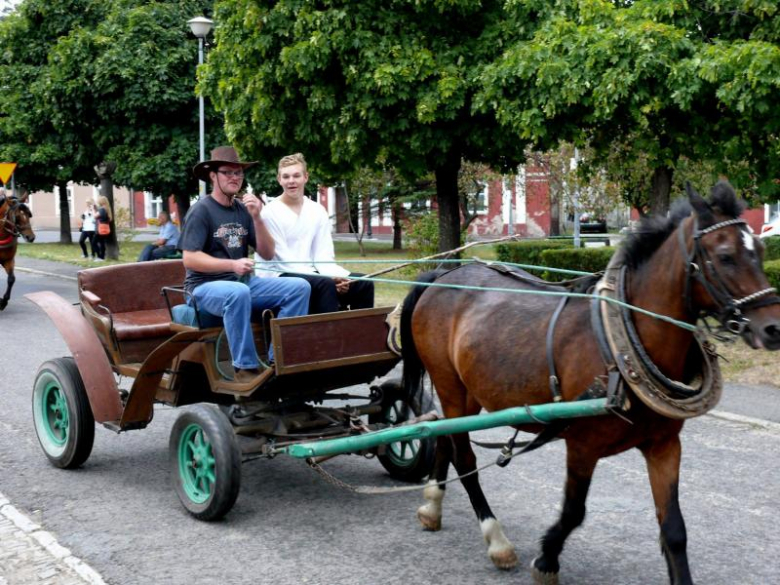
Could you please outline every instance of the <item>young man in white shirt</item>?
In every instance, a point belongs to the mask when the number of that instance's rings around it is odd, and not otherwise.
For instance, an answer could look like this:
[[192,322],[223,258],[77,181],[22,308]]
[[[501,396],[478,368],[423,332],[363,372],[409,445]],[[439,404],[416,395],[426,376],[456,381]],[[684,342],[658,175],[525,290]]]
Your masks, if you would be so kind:
[[259,267],[256,274],[264,276],[294,276],[307,280],[311,286],[309,314],[333,312],[348,308],[357,309],[374,307],[374,287],[371,281],[349,280],[350,275],[356,276],[334,262],[335,258],[330,219],[324,207],[305,196],[304,190],[309,178],[305,159],[301,153],[282,157],[278,165],[277,180],[283,189],[283,194],[263,207],[261,215],[275,242],[274,264]]

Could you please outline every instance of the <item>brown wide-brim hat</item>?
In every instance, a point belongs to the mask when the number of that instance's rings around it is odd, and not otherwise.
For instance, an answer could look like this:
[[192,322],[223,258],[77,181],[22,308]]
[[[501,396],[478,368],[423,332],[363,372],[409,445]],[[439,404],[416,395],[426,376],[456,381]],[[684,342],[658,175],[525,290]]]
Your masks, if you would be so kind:
[[244,170],[259,163],[257,161],[241,162],[235,149],[230,146],[221,146],[212,150],[210,160],[200,162],[193,167],[193,173],[199,180],[208,181],[210,172],[216,172],[220,166],[227,164],[241,166]]

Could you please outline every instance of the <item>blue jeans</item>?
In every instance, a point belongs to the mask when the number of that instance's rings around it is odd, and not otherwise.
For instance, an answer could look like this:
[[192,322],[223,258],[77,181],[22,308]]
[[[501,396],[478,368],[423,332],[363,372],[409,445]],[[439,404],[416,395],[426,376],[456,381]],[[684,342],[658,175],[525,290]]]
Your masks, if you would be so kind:
[[163,259],[176,253],[176,246],[157,246],[153,244],[147,244],[140,254],[137,261],[139,262]]
[[[311,287],[307,281],[297,278],[260,278],[253,275],[248,283],[232,281],[216,281],[204,283],[195,288],[192,295],[199,309],[223,318],[225,332],[235,368],[246,369],[258,368],[259,364],[250,321],[252,312],[278,308],[277,318],[307,315]],[[273,347],[269,352],[269,359],[273,361]]]

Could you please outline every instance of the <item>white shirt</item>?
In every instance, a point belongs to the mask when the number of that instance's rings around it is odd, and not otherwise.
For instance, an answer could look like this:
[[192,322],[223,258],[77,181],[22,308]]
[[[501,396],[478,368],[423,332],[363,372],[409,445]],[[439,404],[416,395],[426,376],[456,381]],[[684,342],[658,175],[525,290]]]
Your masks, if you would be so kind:
[[[331,222],[324,207],[305,196],[299,216],[278,198],[265,205],[262,210],[261,216],[275,243],[275,252],[272,264],[260,264],[256,271],[257,276],[279,276],[281,272],[317,274],[333,277],[347,277],[351,272],[334,263],[335,255],[331,232]],[[255,254],[255,261],[264,262],[259,255]],[[307,263],[296,263],[304,260]]]
[[92,232],[96,231],[96,224],[95,219],[90,211],[86,211],[82,216],[82,230],[86,232],[92,231]]

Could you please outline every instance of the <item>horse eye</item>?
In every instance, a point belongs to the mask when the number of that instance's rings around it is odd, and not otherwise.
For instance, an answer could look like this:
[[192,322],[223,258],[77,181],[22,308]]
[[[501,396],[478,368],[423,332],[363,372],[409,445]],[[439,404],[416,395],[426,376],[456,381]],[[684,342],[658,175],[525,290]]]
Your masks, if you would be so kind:
[[722,254],[718,254],[718,258],[720,263],[722,264],[729,265],[734,265],[736,264],[734,256],[731,254],[720,253]]

